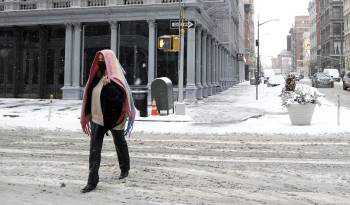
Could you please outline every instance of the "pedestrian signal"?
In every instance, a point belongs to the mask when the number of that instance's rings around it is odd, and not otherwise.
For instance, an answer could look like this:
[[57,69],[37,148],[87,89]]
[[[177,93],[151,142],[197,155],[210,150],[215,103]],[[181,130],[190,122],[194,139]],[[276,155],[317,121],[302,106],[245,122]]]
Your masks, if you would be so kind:
[[158,49],[162,50],[166,52],[175,52],[179,51],[179,37],[176,35],[163,35],[158,37]]

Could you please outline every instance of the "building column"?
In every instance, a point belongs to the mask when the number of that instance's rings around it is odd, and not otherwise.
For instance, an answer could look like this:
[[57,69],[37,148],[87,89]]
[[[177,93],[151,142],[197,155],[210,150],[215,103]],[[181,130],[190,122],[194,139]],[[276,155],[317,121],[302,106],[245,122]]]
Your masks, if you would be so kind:
[[64,87],[73,85],[72,84],[71,80],[72,70],[72,43],[73,37],[72,28],[72,24],[68,24],[70,23],[66,24],[65,43],[65,49],[64,74]]
[[73,87],[80,88],[80,74],[81,56],[81,25],[80,23],[76,23],[74,26],[74,46],[73,51],[74,51],[73,56],[73,60],[74,60],[73,64],[73,68],[72,85]]
[[217,92],[216,76],[217,68],[218,70],[217,65],[217,61],[216,48],[217,44],[216,46],[216,41],[214,38],[213,43],[213,60],[214,58],[213,63],[213,74],[212,83],[214,87],[213,88],[215,95]]
[[219,56],[218,52],[219,53],[218,51],[219,47],[218,49],[219,45],[217,40],[215,46],[215,57],[216,61],[214,62],[216,62],[215,79],[216,91],[218,94],[219,90],[219,84],[218,79],[219,75],[218,77],[219,69]]
[[229,52],[228,56],[229,68],[228,67],[229,71],[229,87],[233,86],[232,85],[233,77],[233,71],[234,73],[232,58],[231,54]]
[[222,58],[221,65],[221,82],[222,90],[225,90],[224,83],[224,71],[225,67],[224,56],[224,47],[222,47],[221,50],[221,60]]
[[221,92],[222,91],[221,78],[222,66],[221,68],[222,64],[221,50],[221,46],[219,43],[218,48],[218,61],[219,59],[218,64],[219,67],[218,72],[218,78],[219,92]]
[[114,52],[116,56],[118,56],[117,53],[117,32],[118,34],[117,28],[118,30],[117,26],[117,22],[116,21],[112,21],[110,22],[111,38],[111,46],[110,46],[112,51]]
[[207,76],[206,77],[207,65],[207,31],[203,30],[202,43],[202,51],[201,53],[202,57],[201,62],[201,80],[203,88],[202,89],[202,95],[204,98],[208,97],[208,87],[206,82]]
[[202,29],[200,25],[197,26],[196,35],[196,73],[196,85],[198,89],[196,95],[197,99],[203,99],[202,91],[203,87],[201,83],[201,70],[202,52],[201,54],[202,46]]
[[148,87],[149,91],[151,88],[151,84],[155,77],[155,57],[156,53],[155,46],[156,42],[155,25],[155,20],[153,19],[149,20],[148,19],[149,31],[148,50]]
[[216,63],[215,54],[215,40],[213,37],[212,42],[212,47],[211,45],[212,53],[212,63],[211,78],[212,90],[212,94],[215,95],[216,93],[215,77],[216,66],[215,61]]
[[226,49],[225,54],[225,62],[226,66],[225,71],[226,74],[224,75],[226,76],[225,79],[225,86],[227,90],[229,87],[229,81],[230,77],[229,68],[230,67],[229,64],[228,52]]
[[221,92],[222,91],[221,84],[221,59],[222,61],[221,56],[221,48],[220,44],[218,44],[217,51],[218,64],[217,79],[218,88],[218,92]]
[[196,55],[196,35],[195,28],[188,28],[187,35],[187,81],[185,91],[186,89],[186,100],[188,100],[192,101],[196,99],[197,90],[195,78],[196,77],[195,73],[196,61],[195,63]]
[[212,95],[215,95],[216,93],[215,76],[215,69],[216,71],[215,63],[216,59],[215,58],[215,41],[214,36],[211,40],[211,60],[212,58],[211,63],[211,77],[210,81],[211,79],[212,91]]
[[233,84],[234,86],[235,77],[235,73],[236,71],[235,66],[235,62],[232,56],[232,54],[230,54],[230,60],[232,69],[231,82],[230,88]]
[[225,56],[224,47],[222,47],[221,51],[222,49],[221,56],[222,62],[221,77],[221,85],[223,90],[227,89],[225,87],[224,80],[225,82]]
[[207,73],[206,78],[207,76],[206,80],[208,88],[208,96],[211,96],[212,94],[212,90],[211,77],[212,63],[211,65],[212,61],[212,57],[211,52],[212,54],[212,47],[211,49],[212,43],[211,37],[208,33],[207,43],[208,41],[207,46]]
[[81,23],[74,23],[72,27],[71,23],[66,25],[65,60],[65,74],[64,87],[62,88],[63,92],[63,99],[78,100],[82,98],[82,94],[83,90],[81,86],[80,87],[81,69]]
[[70,22],[66,24],[65,43],[65,47],[64,74],[64,87],[60,88],[62,89],[62,98],[65,99],[75,99],[73,98],[72,81],[72,65],[73,45],[73,26]]
[[234,60],[232,56],[232,54],[229,55],[230,63],[230,69],[231,73],[230,77],[231,76],[230,82],[230,86],[231,88],[234,84],[235,76],[235,64]]

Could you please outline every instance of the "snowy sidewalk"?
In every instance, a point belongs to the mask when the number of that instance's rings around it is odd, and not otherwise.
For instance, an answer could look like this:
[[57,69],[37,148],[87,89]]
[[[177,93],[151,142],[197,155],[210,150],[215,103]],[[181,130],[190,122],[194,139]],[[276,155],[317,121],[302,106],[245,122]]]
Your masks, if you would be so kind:
[[[350,120],[350,111],[345,108],[341,107],[341,126],[336,126],[337,112],[336,106],[324,100],[322,106],[316,106],[311,126],[291,126],[286,109],[282,108],[279,95],[281,91],[282,87],[267,87],[264,85],[259,85],[259,100],[255,101],[255,87],[246,82],[235,86],[214,96],[211,96],[203,100],[187,104],[186,109],[187,116],[178,116],[174,115],[164,116],[151,116],[146,118],[136,117],[134,132],[151,133],[210,133],[215,134],[238,133],[303,133],[312,134],[333,133],[350,132],[350,128],[347,124]],[[81,101],[53,100],[51,104],[49,100],[25,99],[8,99],[2,98],[0,101],[0,127],[7,128],[11,128],[22,127],[40,129],[59,129],[77,131],[81,131],[79,121]]]

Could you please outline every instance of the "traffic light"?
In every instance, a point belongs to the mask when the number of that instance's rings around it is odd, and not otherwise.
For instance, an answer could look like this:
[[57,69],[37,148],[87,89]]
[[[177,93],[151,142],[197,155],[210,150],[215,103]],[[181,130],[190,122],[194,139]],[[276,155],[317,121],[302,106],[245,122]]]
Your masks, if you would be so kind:
[[162,50],[166,52],[175,52],[179,51],[179,37],[176,35],[163,35],[158,37],[158,49]]
[[158,49],[165,50],[171,50],[172,37],[170,36],[161,36],[159,37],[158,38]]
[[172,51],[175,52],[179,51],[180,49],[180,40],[179,36],[175,35],[176,36],[172,36]]

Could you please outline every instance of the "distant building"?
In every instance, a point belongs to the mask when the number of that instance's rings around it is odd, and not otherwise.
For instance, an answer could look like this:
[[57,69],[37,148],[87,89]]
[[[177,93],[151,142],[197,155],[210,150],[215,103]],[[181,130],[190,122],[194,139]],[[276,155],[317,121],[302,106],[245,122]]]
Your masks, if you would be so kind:
[[254,20],[254,0],[244,0],[244,38],[245,58],[245,79],[249,81],[249,78],[253,77],[255,72],[255,66],[256,62],[255,55],[255,51]]
[[343,0],[331,1],[326,1],[322,0],[320,3],[321,19],[321,65],[322,69],[329,67],[338,69],[341,72],[343,65],[343,42],[344,38],[343,33],[343,29],[344,25],[343,24],[344,20],[343,9]]
[[321,61],[319,56],[321,52],[321,26],[320,28],[321,23],[320,16],[320,0],[311,0],[309,4],[308,11],[309,11],[310,19],[310,54],[309,71],[311,75],[318,71],[318,70],[321,66],[320,65]]
[[283,75],[287,74],[292,71],[292,56],[290,51],[284,50],[278,55],[278,69],[276,69],[275,73],[279,73]]
[[299,72],[306,76],[309,76],[310,70],[309,71],[310,61],[310,32],[304,32],[303,37],[303,66]]
[[[289,31],[290,41],[290,49],[289,51],[291,55],[291,61],[292,59],[291,65],[292,69],[295,69],[296,67],[295,55],[296,57],[295,52],[295,35],[294,30],[295,30],[293,26],[292,29],[291,27]],[[287,48],[288,46],[288,42],[287,43]],[[288,38],[286,39],[288,40]]]
[[348,71],[350,70],[350,0],[344,0],[344,6],[343,10],[344,16],[344,62],[344,69]]
[[292,36],[291,35],[287,35],[287,51],[291,51],[292,41],[291,43],[292,39]]
[[293,65],[295,66],[293,69],[298,72],[299,71],[304,67],[303,64],[304,57],[303,44],[303,37],[304,33],[309,31],[310,27],[309,24],[310,26],[309,16],[296,16],[295,18],[295,22],[293,30],[294,40],[294,51],[293,53],[294,57],[294,61]]
[[279,69],[280,65],[279,67],[278,58],[276,57],[272,57],[271,60],[271,68],[274,69]]

